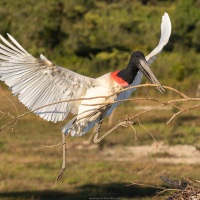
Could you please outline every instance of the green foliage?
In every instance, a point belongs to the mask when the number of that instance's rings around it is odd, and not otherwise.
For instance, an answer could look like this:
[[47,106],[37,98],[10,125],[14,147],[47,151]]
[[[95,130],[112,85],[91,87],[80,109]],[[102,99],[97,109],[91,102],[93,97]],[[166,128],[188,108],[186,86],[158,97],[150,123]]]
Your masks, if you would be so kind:
[[161,0],[122,0],[118,1],[114,0],[98,0],[94,1],[90,0],[56,0],[41,1],[25,0],[12,1],[10,0],[2,0],[0,3],[0,14],[1,18],[0,25],[1,34],[5,36],[7,32],[14,36],[32,55],[37,56],[42,53],[55,63],[86,75],[96,77],[106,72],[125,67],[128,61],[131,51],[140,50],[147,54],[157,45],[160,35],[160,27],[161,17],[164,12],[168,12],[172,22],[172,35],[169,43],[159,58],[153,63],[152,67],[161,82],[166,83],[170,80],[171,86],[179,86],[186,89],[188,84],[188,79],[195,79],[200,75],[198,54],[200,50],[200,42],[199,38],[200,34],[200,0],[186,0],[175,1],[169,0],[165,1]]
[[180,45],[181,48],[183,48],[183,50],[187,50],[189,48],[193,47],[197,49],[199,48],[198,43],[196,40],[198,35],[198,25],[200,21],[200,14],[199,10],[200,6],[197,0],[193,0],[187,1],[181,0],[183,1],[179,1],[179,3],[177,6],[176,11],[173,16],[174,18],[175,25],[174,30],[174,40],[176,40],[176,43]]

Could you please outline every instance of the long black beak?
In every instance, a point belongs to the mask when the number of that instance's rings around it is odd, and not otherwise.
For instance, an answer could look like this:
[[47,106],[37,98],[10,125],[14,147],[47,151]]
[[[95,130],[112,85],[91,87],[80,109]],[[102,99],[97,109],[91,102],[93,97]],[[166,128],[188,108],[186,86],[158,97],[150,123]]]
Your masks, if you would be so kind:
[[157,89],[163,94],[165,91],[163,87],[159,82],[149,67],[146,61],[147,60],[139,59],[138,62],[138,67],[139,69],[143,74],[152,84],[156,84],[158,85]]

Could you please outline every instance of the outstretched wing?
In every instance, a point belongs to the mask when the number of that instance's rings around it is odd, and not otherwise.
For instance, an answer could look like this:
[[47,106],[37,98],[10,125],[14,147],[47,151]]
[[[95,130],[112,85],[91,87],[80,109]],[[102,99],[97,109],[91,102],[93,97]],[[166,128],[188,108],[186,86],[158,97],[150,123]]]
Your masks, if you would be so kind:
[[163,17],[162,15],[161,31],[161,37],[158,45],[150,54],[145,57],[145,58],[147,61],[149,65],[155,60],[157,56],[162,50],[164,46],[168,43],[170,35],[171,35],[171,22],[168,14],[166,13],[164,13]]
[[[164,13],[163,17],[162,15],[161,31],[161,35],[159,43],[157,47],[148,55],[144,58],[146,59],[148,64],[150,65],[156,58],[157,54],[159,54],[162,50],[164,46],[168,43],[171,32],[171,22],[168,14],[166,13]],[[127,99],[136,89],[131,89],[120,93],[118,96],[117,100]],[[137,85],[141,83],[142,74],[139,70],[133,82],[129,87]],[[107,115],[110,115],[115,107],[116,107],[121,103],[116,103],[111,106],[111,108],[107,111]]]
[[5,45],[0,44],[0,80],[4,81],[9,87],[14,95],[18,95],[19,100],[32,111],[38,115],[45,120],[55,122],[64,120],[70,112],[76,115],[76,102],[64,102],[48,106],[44,106],[46,105],[65,100],[74,99],[80,98],[83,95],[87,88],[95,86],[98,84],[94,79],[81,75],[64,68],[55,65],[41,54],[40,60],[36,59],[25,50],[12,36],[8,34],[8,36],[13,44],[7,41],[4,37],[0,36],[0,38]]

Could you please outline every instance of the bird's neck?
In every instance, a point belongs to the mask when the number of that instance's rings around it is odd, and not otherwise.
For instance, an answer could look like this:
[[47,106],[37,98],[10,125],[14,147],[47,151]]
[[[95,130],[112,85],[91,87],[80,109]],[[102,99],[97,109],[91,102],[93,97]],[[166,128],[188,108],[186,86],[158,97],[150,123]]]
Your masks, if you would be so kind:
[[112,79],[121,85],[121,86],[125,87],[131,84],[134,80],[137,74],[138,70],[139,69],[130,62],[129,63],[126,69],[121,70],[121,71],[119,70],[111,73],[112,78],[114,78]]

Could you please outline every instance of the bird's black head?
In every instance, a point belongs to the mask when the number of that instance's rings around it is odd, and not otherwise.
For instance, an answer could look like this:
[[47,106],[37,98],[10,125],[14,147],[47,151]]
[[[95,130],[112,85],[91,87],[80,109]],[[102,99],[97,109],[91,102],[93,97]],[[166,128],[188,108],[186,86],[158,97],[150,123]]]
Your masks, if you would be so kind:
[[136,63],[139,59],[144,60],[145,60],[145,58],[144,54],[140,51],[137,51],[133,52],[130,58],[130,62],[132,63]]
[[149,67],[149,66],[145,58],[144,54],[140,51],[136,51],[132,53],[129,64],[128,63],[127,69],[129,68],[136,69],[140,70],[143,74],[151,83],[156,84],[158,85],[158,89],[162,94],[165,90],[164,89],[155,76]]

